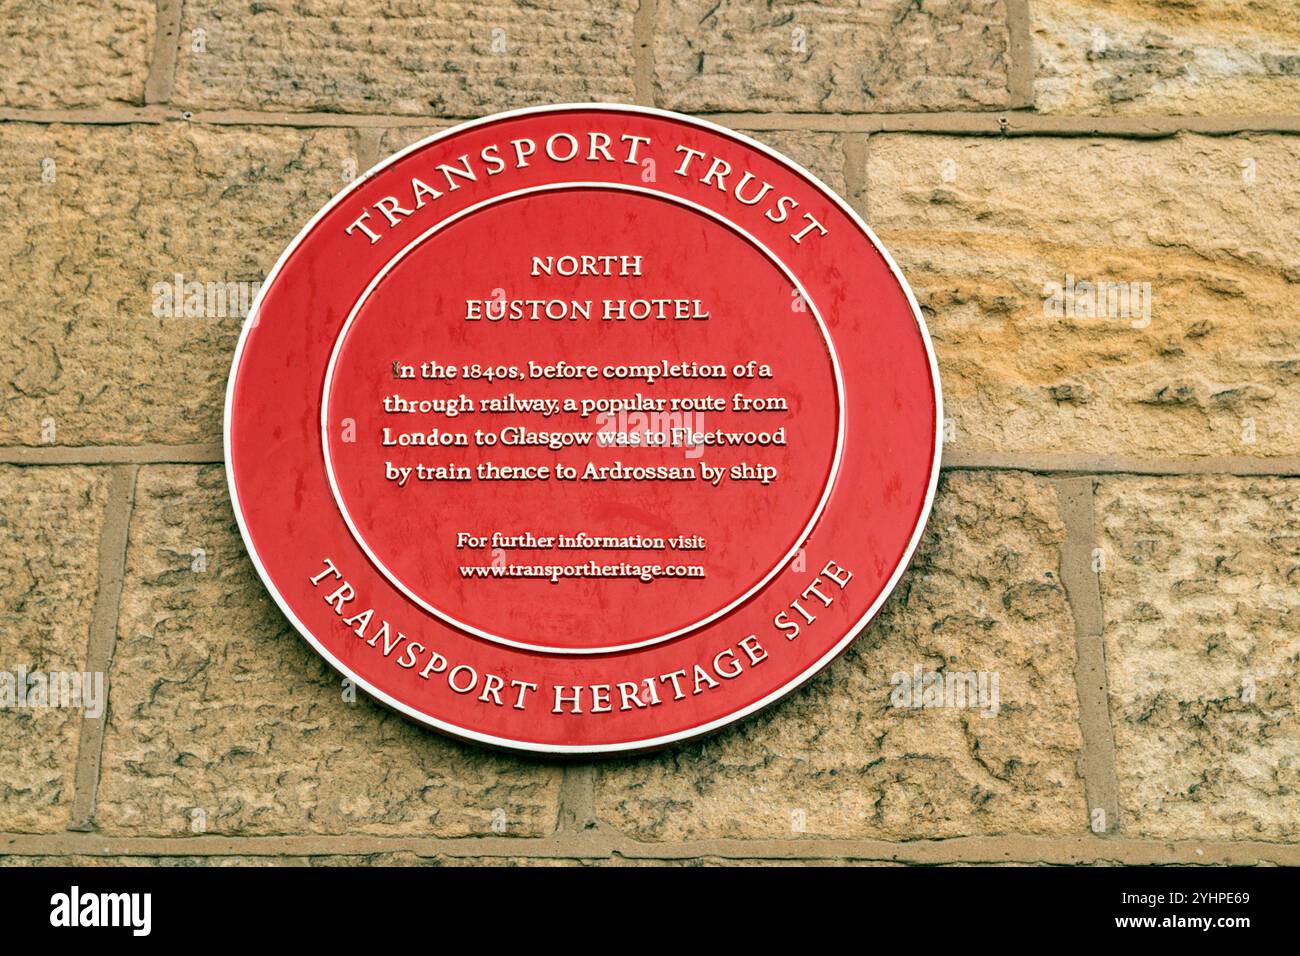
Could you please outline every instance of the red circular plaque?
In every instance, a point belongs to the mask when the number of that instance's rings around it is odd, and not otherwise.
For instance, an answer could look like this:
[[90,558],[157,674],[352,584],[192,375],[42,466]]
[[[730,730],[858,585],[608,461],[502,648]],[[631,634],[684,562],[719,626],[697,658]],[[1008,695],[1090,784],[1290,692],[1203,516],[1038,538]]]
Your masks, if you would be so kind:
[[643,749],[707,733],[782,697],[827,665],[878,610],[910,559],[928,515],[938,471],[941,401],[933,353],[915,302],[895,265],[857,214],[809,173],[760,144],[705,122],[652,109],[588,104],[516,111],[461,125],[392,156],[334,198],[288,246],[262,288],[236,350],[227,396],[226,460],[233,505],[252,560],[287,617],[331,664],[385,704],[456,737],[533,752],[590,753]]

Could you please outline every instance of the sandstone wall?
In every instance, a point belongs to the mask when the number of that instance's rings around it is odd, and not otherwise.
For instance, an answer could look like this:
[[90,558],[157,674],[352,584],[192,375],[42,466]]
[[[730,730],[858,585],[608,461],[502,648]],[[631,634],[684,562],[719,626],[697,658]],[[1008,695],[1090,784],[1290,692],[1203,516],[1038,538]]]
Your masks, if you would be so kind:
[[[0,383],[0,667],[108,672],[108,712],[0,710],[0,855],[6,863],[539,862],[1300,862],[1300,7],[1295,0],[892,0],[426,2],[161,0],[0,0]],[[225,490],[220,443],[224,385],[241,317],[158,314],[155,286],[175,279],[255,284],[318,206],[382,156],[456,120],[529,104],[579,100],[624,101],[696,113],[763,139],[813,169],[857,207],[900,261],[935,337],[947,404],[945,471],[924,545],[881,619],[825,674],[778,706],[706,741],[643,758],[568,764],[513,758],[446,741],[340,689],[339,680],[281,618],[244,555]],[[1000,712],[890,707],[890,674],[918,667],[999,674]],[[1084,279],[1136,283],[1149,309],[1098,317],[1052,307],[1053,290]]]

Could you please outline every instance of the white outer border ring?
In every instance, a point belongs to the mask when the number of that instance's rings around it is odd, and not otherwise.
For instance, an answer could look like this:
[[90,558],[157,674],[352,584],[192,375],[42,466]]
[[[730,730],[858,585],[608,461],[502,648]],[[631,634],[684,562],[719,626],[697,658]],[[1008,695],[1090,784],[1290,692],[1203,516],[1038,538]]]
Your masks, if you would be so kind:
[[[892,256],[861,217],[828,186],[797,163],[765,145],[719,125],[682,114],[650,107],[604,103],[570,103],[510,110],[457,125],[419,141],[381,161],[325,204],[289,244],[265,279],[245,321],[235,351],[227,386],[223,435],[225,465],[232,506],[247,552],[264,584],[288,620],[328,663],[380,702],[414,720],[458,738],[515,751],[569,755],[604,754],[646,750],[699,737],[737,721],[787,695],[813,677],[851,644],[862,627],[873,619],[909,565],[925,529],[932,508],[941,465],[943,420],[943,404],[940,378],[931,339],[915,297]],[[908,299],[929,360],[935,400],[935,440],[932,467],[925,502],[908,546],[882,591],[868,609],[824,655],[786,684],[755,702],[714,721],[673,734],[610,744],[582,745],[548,745],[497,737],[457,726],[427,715],[393,698],[351,672],[314,637],[280,595],[253,546],[238,498],[231,458],[231,413],[237,369],[250,329],[255,328],[261,303],[286,261],[317,223],[364,181],[411,152],[465,130],[513,117],[578,110],[638,113],[702,128],[729,138],[766,155],[798,173],[830,199],[860,228],[883,258]]]
[[[454,627],[503,646],[554,655],[590,656],[622,652],[654,646],[702,628],[734,610],[770,583],[792,560],[815,527],[829,501],[842,461],[845,436],[845,391],[841,364],[823,317],[804,286],[785,263],[753,235],[725,217],[690,200],[645,187],[627,184],[576,181],[521,188],[475,203],[433,225],[403,247],[379,269],[351,309],[336,338],[325,375],[321,403],[321,439],[326,472],[335,502],[353,537],[382,575],[411,601]],[[560,191],[570,189],[596,189],[630,193],[670,201],[718,221],[757,248],[782,272],[809,305],[831,359],[838,405],[835,449],[829,474],[814,511],[788,551],[758,582],[720,609],[684,627],[634,643],[596,648],[560,648],[521,642],[477,628],[436,607],[409,588],[400,578],[380,560],[354,523],[336,481],[330,450],[328,404],[336,364],[345,338],[362,307],[386,275],[421,243],[450,225],[495,204],[531,194]]]

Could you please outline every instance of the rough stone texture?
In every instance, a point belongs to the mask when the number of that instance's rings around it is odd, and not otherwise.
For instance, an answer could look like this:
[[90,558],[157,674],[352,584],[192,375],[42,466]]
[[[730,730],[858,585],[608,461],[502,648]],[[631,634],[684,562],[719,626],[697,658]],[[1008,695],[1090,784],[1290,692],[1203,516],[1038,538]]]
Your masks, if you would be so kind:
[[1300,835],[1300,522],[1300,480],[1228,478],[1133,478],[1102,479],[1098,491],[1098,526],[1107,566],[1101,578],[1105,611],[1107,663],[1121,793],[1122,826],[1128,833],[1161,838],[1209,838],[1295,841]]
[[364,132],[362,136],[370,136],[374,138],[376,152],[372,158],[376,161],[382,160],[419,141],[450,128],[449,124],[439,126],[399,126]]
[[[0,671],[13,675],[19,670],[50,672],[83,672],[96,592],[100,534],[107,500],[108,476],[106,470],[83,467],[31,468],[0,466],[0,622]],[[58,708],[20,709],[0,708],[0,832],[50,832],[66,828],[73,794],[77,742],[83,718],[81,710]]]
[[[245,555],[228,500],[221,466],[160,466],[141,469],[131,529],[96,822],[101,833],[183,836],[190,833],[195,809],[202,809],[208,834],[352,833],[448,836],[492,835],[493,811],[503,810],[507,836],[534,836],[551,832],[557,818],[559,767],[500,756],[443,739],[370,702],[362,693],[353,704],[343,702],[340,680],[276,610]],[[207,570],[193,571],[195,549],[203,549]]]
[[0,107],[75,108],[142,104],[154,37],[156,10],[155,0],[62,0],[54,6],[46,0],[0,0],[0,94]]
[[225,383],[242,320],[233,298],[200,316],[170,315],[153,288],[180,273],[185,283],[259,282],[299,228],[343,185],[354,155],[351,131],[193,127],[185,125],[111,127],[0,125],[0,197],[14,223],[0,238],[0,379],[5,391],[5,414],[0,419],[0,443],[42,445],[42,421],[53,419],[58,445],[212,442],[219,440]]
[[[1058,547],[1064,536],[1050,485],[1027,475],[958,473],[946,475],[919,555],[880,617],[827,671],[782,703],[716,736],[652,757],[596,765],[596,808],[599,819],[640,840],[736,838],[867,837],[907,839],[1010,832],[1052,834],[1082,831],[1087,816],[1076,761],[1079,746],[1073,624],[1058,573]],[[891,676],[918,666],[925,670],[998,672],[1000,708],[993,718],[960,708],[903,709],[891,707]]]
[[[234,5],[223,0],[197,0],[184,4],[175,101],[194,107],[474,116],[541,103],[632,99],[632,23],[636,5],[615,0],[542,0],[524,5],[507,0],[435,2],[431,0],[388,0],[380,5],[364,0],[312,0]],[[196,51],[196,31],[202,30],[204,51]]]
[[844,148],[845,135],[811,131],[753,130],[737,130],[772,148],[793,160],[815,175],[839,195],[848,198],[849,189],[846,179]]
[[923,3],[901,3],[896,0],[838,0],[830,4],[801,0],[759,4],[722,0],[660,0],[654,41],[656,105],[682,111],[901,112],[1000,108],[1008,105],[1009,37],[1003,0],[941,0]]
[[1300,20],[1293,0],[1031,0],[1030,8],[1037,64],[1034,108],[1047,113],[1135,115],[1166,114],[1244,114],[1295,113],[1300,106]]
[[356,855],[333,855],[327,854],[307,856],[279,855],[255,856],[100,856],[84,855],[50,856],[0,856],[0,866],[31,867],[63,866],[74,867],[160,867],[164,868],[289,866],[294,867],[355,867],[359,866],[410,867],[520,865],[566,865],[576,861],[535,860],[526,858],[461,858],[442,856],[420,856],[405,852]]
[[[578,859],[543,857],[468,857],[441,855],[422,856],[407,852],[391,852],[360,855],[335,855],[325,854],[309,856],[276,855],[270,856],[102,856],[81,855],[21,856],[0,856],[0,867],[153,867],[176,868],[205,867],[349,867],[370,866],[393,867],[650,867],[716,867],[825,866],[827,860],[801,860],[737,859],[705,856],[696,858],[663,860],[622,858]],[[894,865],[874,862],[836,860],[834,865],[859,866]]]
[[[868,219],[899,262],[925,312],[940,360],[946,415],[956,423],[956,448],[1129,454],[1162,457],[1295,455],[1300,445],[1300,329],[1294,306],[1300,287],[1300,248],[1294,229],[1300,214],[1300,138],[1275,136],[1181,137],[1156,141],[1033,138],[1005,140],[891,134],[872,137],[867,146]],[[1142,315],[1092,318],[1049,315],[1050,282],[1063,287],[1068,278],[1151,284],[1151,322],[1141,329]]]
[[288,866],[293,867],[332,866],[404,866],[437,865],[441,860],[421,858],[408,854],[377,854],[357,856],[299,856],[283,855],[261,856],[104,856],[80,854],[71,855],[25,856],[18,855],[0,856],[0,867],[68,867],[85,868],[106,867],[195,868]]

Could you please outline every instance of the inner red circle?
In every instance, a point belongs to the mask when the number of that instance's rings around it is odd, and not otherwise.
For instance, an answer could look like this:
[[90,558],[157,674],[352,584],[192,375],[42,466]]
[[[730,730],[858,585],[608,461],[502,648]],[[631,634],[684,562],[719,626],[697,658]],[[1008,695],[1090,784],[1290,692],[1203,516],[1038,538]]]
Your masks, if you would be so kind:
[[[821,503],[835,462],[840,412],[833,360],[814,313],[779,266],[747,238],[711,216],[661,197],[621,190],[568,188],[524,195],[487,205],[418,242],[383,275],[339,339],[325,406],[325,435],[336,496],[354,534],[383,573],[424,608],[480,636],[525,646],[582,653],[639,645],[689,630],[724,612],[771,576],[804,536]],[[606,377],[611,367],[663,368],[664,364],[698,370],[695,376]],[[769,435],[772,444],[690,444],[684,433],[740,436]],[[567,411],[564,402],[637,400],[633,408]],[[507,444],[525,435],[574,435],[574,445]],[[620,478],[614,467],[666,469],[662,477]],[[534,470],[509,479],[483,475],[489,467]],[[625,319],[606,319],[605,301],[623,303]],[[560,362],[570,371],[548,378],[534,373]],[[571,376],[585,365],[599,370],[595,379]],[[574,479],[557,478],[557,465],[576,470]],[[674,408],[672,399],[706,404]],[[717,366],[722,378],[697,373]]]

